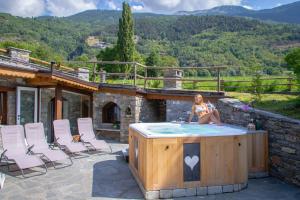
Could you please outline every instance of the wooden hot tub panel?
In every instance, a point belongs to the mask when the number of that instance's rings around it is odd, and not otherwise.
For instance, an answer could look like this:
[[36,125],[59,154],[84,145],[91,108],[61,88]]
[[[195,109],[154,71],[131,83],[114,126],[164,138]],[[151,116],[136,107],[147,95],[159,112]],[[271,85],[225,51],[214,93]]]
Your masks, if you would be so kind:
[[246,183],[248,178],[247,153],[247,135],[236,136],[204,137],[165,138],[146,138],[131,129],[129,131],[129,163],[132,173],[141,184],[146,191],[167,189],[186,188],[192,188],[200,186],[220,186],[224,185]]

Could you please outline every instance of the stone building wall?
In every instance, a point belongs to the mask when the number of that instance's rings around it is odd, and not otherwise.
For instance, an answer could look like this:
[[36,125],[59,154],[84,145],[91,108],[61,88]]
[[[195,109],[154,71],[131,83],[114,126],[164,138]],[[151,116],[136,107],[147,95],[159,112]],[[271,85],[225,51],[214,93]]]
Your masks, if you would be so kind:
[[[93,96],[93,116],[94,128],[98,129],[101,128],[102,120],[102,110],[105,105],[110,102],[112,102],[118,105],[121,111],[120,122],[120,141],[123,142],[127,142],[128,140],[128,130],[129,124],[133,123],[138,122],[138,115],[136,115],[136,109],[140,109],[141,101],[142,101],[139,97],[123,95],[119,94],[103,93],[96,92]],[[131,110],[131,115],[126,117],[125,110],[128,108],[132,109]]]
[[221,116],[222,121],[226,123],[234,124],[243,126],[247,126],[251,119],[257,119],[263,130],[267,130],[269,135],[269,155],[270,173],[271,175],[282,179],[288,182],[293,183],[300,186],[300,120],[293,119],[277,114],[256,109],[245,109],[244,105],[239,101],[235,99],[220,99],[217,104],[217,108],[219,109]]
[[[188,101],[170,100],[166,100],[166,121],[170,122],[171,121],[187,121],[191,112],[191,110],[193,103],[192,101]],[[197,120],[196,117],[197,116],[194,116],[193,121]]]
[[81,96],[82,95],[69,92],[63,91],[62,95],[64,100],[63,104],[69,104],[64,106],[63,107],[63,118],[68,118],[70,123],[71,131],[71,132],[73,135],[77,135],[78,134],[77,119],[81,117],[81,105],[82,107],[81,100]]
[[[164,117],[160,112],[159,108],[162,106],[160,101],[148,100],[141,96],[132,96],[117,94],[106,93],[102,93],[96,92],[98,93],[94,93],[93,100],[93,116],[94,128],[97,129],[101,128],[102,122],[102,109],[107,103],[112,102],[118,105],[121,111],[120,122],[120,142],[128,142],[128,128],[131,123],[144,122],[155,122],[162,121],[162,117]],[[129,108],[131,109],[131,115],[126,115],[125,111]]]
[[141,98],[141,101],[139,119],[140,122],[164,122],[166,119],[165,114],[166,110],[165,101],[161,100],[148,100],[144,98]]

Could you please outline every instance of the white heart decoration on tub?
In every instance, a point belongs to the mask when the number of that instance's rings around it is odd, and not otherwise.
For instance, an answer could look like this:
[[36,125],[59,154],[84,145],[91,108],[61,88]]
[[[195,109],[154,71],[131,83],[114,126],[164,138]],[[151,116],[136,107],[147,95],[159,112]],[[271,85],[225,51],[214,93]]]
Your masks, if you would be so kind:
[[195,155],[193,156],[194,157],[186,156],[184,160],[185,162],[191,169],[193,172],[193,169],[199,161],[199,157]]

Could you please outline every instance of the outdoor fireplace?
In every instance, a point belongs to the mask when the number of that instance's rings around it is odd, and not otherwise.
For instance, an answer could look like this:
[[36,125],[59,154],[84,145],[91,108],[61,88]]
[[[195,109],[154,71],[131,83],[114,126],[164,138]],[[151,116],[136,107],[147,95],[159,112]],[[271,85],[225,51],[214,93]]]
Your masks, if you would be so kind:
[[120,118],[121,112],[120,108],[117,104],[113,102],[109,102],[103,107],[102,112],[102,122],[105,123],[112,124],[114,128],[119,128],[120,124]]

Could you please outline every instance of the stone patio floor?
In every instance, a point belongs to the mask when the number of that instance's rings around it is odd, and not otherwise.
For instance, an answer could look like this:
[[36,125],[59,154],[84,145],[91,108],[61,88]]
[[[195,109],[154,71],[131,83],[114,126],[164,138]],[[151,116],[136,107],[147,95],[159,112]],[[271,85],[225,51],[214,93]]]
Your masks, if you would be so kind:
[[[4,187],[0,192],[0,199],[3,200],[52,199],[68,199],[72,200],[83,199],[142,199],[143,196],[137,184],[131,174],[128,167],[121,154],[121,150],[127,147],[128,145],[114,142],[110,142],[113,150],[113,154],[93,154],[83,158],[73,159],[73,165],[65,168],[55,169],[49,165],[48,173],[47,174],[24,179],[20,176],[15,176],[17,173],[9,173],[6,177]],[[192,199],[225,200],[229,199],[240,200],[300,200],[300,188],[285,183],[275,178],[265,178],[263,179],[253,179],[249,180],[249,185],[247,189],[237,193],[231,193],[201,197],[179,198],[177,199]],[[0,167],[1,172],[6,173],[6,167]],[[36,174],[36,172],[26,174],[29,176]]]

